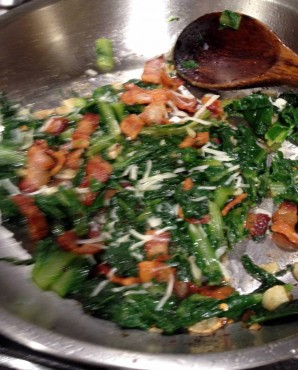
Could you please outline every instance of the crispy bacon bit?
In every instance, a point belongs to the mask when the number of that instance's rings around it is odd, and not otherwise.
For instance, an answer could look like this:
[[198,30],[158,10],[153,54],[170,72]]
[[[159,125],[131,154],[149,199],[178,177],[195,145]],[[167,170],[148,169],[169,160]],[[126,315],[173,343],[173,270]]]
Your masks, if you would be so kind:
[[49,227],[46,219],[44,215],[35,204],[33,198],[23,195],[20,194],[12,196],[12,200],[18,207],[22,215],[26,218],[28,226],[30,238],[35,241],[41,240],[43,238],[49,233]]
[[138,284],[141,282],[139,277],[133,277],[135,276],[129,277],[123,277],[116,275],[118,274],[112,274],[111,276],[111,269],[109,265],[105,263],[101,263],[96,266],[96,273],[98,274],[105,275],[110,281],[120,285],[127,286],[129,286],[134,284]]
[[[223,110],[221,101],[217,99],[211,104],[206,108],[211,112],[212,116],[219,118],[223,114],[224,110]],[[206,104],[210,99],[212,97],[208,96],[203,96],[201,99],[202,104]]]
[[134,114],[130,114],[125,118],[121,121],[120,126],[121,132],[126,136],[132,140],[134,140],[138,135],[144,126],[145,124],[141,118],[138,115]]
[[27,169],[26,176],[20,181],[19,186],[20,190],[26,192],[33,192],[37,190],[42,186],[47,184],[50,179],[50,170],[55,166],[55,161],[48,153],[47,155],[48,146],[47,142],[43,140],[36,140],[33,144],[29,149],[27,155]]
[[66,130],[69,124],[69,120],[67,118],[61,117],[52,117],[45,121],[45,122],[41,128],[40,127],[39,131],[54,135],[58,135],[62,132]]
[[147,259],[151,259],[156,257],[160,255],[167,256],[168,256],[168,248],[171,236],[170,232],[165,232],[158,234],[158,230],[147,230],[145,234],[146,235],[150,235],[154,236],[154,239],[147,241],[145,244],[146,255]]
[[91,206],[94,202],[98,193],[96,192],[89,191],[86,193],[82,194],[82,199],[81,197],[82,203],[86,206]]
[[86,177],[89,183],[91,179],[94,179],[98,181],[103,183],[107,182],[113,170],[113,169],[110,163],[104,160],[98,155],[95,156],[88,160],[86,167]]
[[229,286],[199,286],[191,282],[175,281],[174,288],[174,292],[179,299],[184,299],[190,295],[195,294],[199,294],[217,299],[224,299],[230,296],[235,290],[233,287]]
[[50,171],[50,175],[53,176],[57,174],[62,168],[63,167],[66,160],[66,151],[62,149],[57,151],[49,150],[46,152],[51,155],[51,157],[55,159],[56,161],[55,165]]
[[246,227],[249,231],[249,234],[254,237],[258,237],[262,236],[266,233],[270,219],[270,217],[266,214],[259,213],[257,214],[249,213],[246,222]]
[[94,254],[100,252],[100,243],[88,243],[80,245],[77,244],[78,237],[74,230],[68,230],[62,234],[57,237],[57,242],[60,247],[65,251],[70,252],[77,254]]
[[92,255],[97,253],[101,251],[101,244],[99,243],[88,243],[78,246],[72,250],[73,253],[81,255],[83,254],[86,255]]
[[[297,205],[291,202],[284,201],[286,202],[281,203],[277,211],[273,214],[271,230],[275,233],[278,233],[283,235],[292,243],[298,247],[298,235],[295,228],[298,220],[297,215]],[[275,241],[281,240],[281,237],[275,236]]]
[[194,185],[194,183],[191,178],[187,178],[183,181],[182,186],[183,191],[188,191],[192,189]]
[[161,73],[165,65],[165,59],[163,55],[148,61],[145,63],[143,72],[141,77],[142,81],[149,83],[157,84],[161,84]]
[[233,287],[229,286],[201,286],[203,287],[199,287],[198,292],[199,294],[211,297],[215,299],[224,299],[230,296],[235,290]]
[[290,241],[285,235],[280,233],[274,232],[272,235],[272,241],[280,248],[286,251],[290,251],[289,252],[293,251],[297,251],[298,247],[298,245],[297,244]]
[[117,190],[115,189],[107,189],[104,195],[104,200],[107,201],[111,199],[117,192]]
[[169,98],[179,110],[184,110],[190,113],[194,113],[196,110],[198,103],[196,98],[188,97],[179,95],[173,91],[171,90],[169,90]]
[[140,88],[139,86],[132,84],[127,84],[124,86],[127,91],[122,94],[120,99],[124,103],[128,105],[141,104],[148,104],[156,102],[167,103],[169,96],[169,90],[165,88],[160,88],[151,90]]
[[145,63],[143,72],[141,77],[142,81],[149,83],[157,84],[161,84],[165,87],[175,90],[184,83],[180,78],[176,77],[170,77],[166,72],[165,67],[166,67],[165,63],[165,59],[163,55],[148,61]]
[[77,235],[74,230],[69,230],[65,232],[57,237],[57,242],[62,249],[66,251],[72,251],[77,245],[77,239],[78,239]]
[[176,89],[184,84],[184,81],[177,77],[171,77],[167,74],[165,70],[162,70],[160,76],[161,83],[163,86],[173,90],[178,90]]
[[84,149],[80,148],[82,149],[77,149],[67,153],[65,162],[64,166],[67,168],[74,169],[79,169],[82,163],[82,157],[84,150]]
[[136,277],[122,277],[115,275],[113,275],[110,279],[110,281],[116,283],[120,285],[127,286],[129,286],[135,284],[139,284],[140,282],[140,278]]
[[99,122],[99,115],[91,113],[86,113],[78,123],[76,128],[72,136],[72,146],[74,149],[77,148],[82,148],[84,149],[88,147],[90,142],[90,138],[91,134],[95,131],[98,126]]
[[209,142],[209,137],[210,139],[209,132],[198,132],[195,137],[187,136],[184,139],[179,145],[180,149],[181,148],[193,147],[198,148]]
[[144,123],[148,125],[153,124],[151,123],[160,124],[166,124],[170,122],[167,118],[167,112],[166,105],[163,103],[152,103],[147,106],[146,106],[144,110],[139,116]]
[[189,282],[179,281],[175,281],[174,284],[173,292],[178,298],[183,299],[187,298],[190,294],[189,285],[190,284]]
[[208,224],[210,221],[210,215],[208,214],[204,216],[199,219],[191,218],[186,218],[185,221],[192,224]]
[[153,261],[142,261],[138,263],[139,276],[141,283],[144,283],[149,282],[154,279],[155,279],[160,282],[167,282],[172,275],[175,274],[175,269],[168,266],[164,263],[156,260],[151,260]]
[[241,194],[236,196],[233,200],[226,204],[224,208],[223,208],[221,212],[223,216],[226,216],[229,211],[235,206],[240,203],[242,203],[243,200],[247,198],[248,194],[247,193],[243,193]]

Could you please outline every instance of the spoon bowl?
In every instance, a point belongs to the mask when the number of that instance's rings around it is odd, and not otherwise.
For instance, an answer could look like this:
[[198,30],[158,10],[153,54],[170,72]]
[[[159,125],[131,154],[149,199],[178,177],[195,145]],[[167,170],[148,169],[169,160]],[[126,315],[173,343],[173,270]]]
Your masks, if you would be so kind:
[[215,90],[261,86],[280,85],[298,86],[298,55],[284,45],[278,37],[260,21],[242,13],[239,29],[227,28],[220,28],[220,12],[206,14],[189,24],[182,32],[176,42],[174,49],[174,63],[178,74],[190,84],[201,88]]

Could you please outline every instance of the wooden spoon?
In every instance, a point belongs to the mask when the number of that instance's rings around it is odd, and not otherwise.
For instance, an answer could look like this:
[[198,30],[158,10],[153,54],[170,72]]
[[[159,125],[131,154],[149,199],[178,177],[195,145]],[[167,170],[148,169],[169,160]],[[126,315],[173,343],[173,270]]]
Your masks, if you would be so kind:
[[178,38],[174,48],[174,61],[177,72],[180,76],[191,84],[206,89],[226,89],[256,86],[283,85],[298,86],[298,55],[284,45],[278,37],[261,22],[249,16],[242,14],[239,29],[225,28],[220,30],[219,25],[220,11],[204,15],[191,23],[184,29]]

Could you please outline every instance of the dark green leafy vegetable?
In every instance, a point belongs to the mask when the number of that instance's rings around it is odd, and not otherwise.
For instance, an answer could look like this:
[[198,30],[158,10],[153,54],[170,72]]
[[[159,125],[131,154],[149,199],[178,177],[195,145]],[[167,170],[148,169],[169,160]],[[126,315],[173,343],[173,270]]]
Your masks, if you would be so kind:
[[[242,258],[244,269],[262,283],[256,292],[242,296],[228,285],[222,258],[224,252],[248,236],[251,231],[246,224],[248,212],[263,199],[271,195],[277,203],[285,199],[297,203],[297,161],[286,159],[277,149],[287,138],[298,135],[298,99],[294,93],[273,98],[261,93],[221,102],[213,95],[214,102],[200,112],[194,111],[197,100],[174,90],[165,97],[171,101],[163,102],[166,86],[131,79],[129,83],[143,88],[134,101],[133,96],[138,89],[131,89],[132,104],[125,104],[122,94],[130,88],[124,85],[107,85],[96,88],[91,96],[78,99],[72,111],[61,118],[67,118],[68,125],[51,133],[50,121],[19,117],[13,104],[0,95],[0,107],[3,120],[0,148],[0,208],[3,221],[38,229],[40,221],[45,229],[46,236],[36,244],[33,256],[33,279],[40,288],[56,292],[59,296],[78,299],[87,313],[116,322],[122,327],[146,329],[157,327],[169,334],[179,332],[202,320],[223,317],[239,321],[247,310],[255,311],[249,322],[261,322],[279,317],[292,316],[297,312],[296,303],[285,305],[272,312],[267,312],[262,306],[263,292],[272,286],[283,284],[279,279],[256,266],[247,255]],[[11,195],[19,193],[17,186],[31,179],[38,182],[40,175],[43,181],[31,192],[27,188],[19,194],[19,200],[26,200],[27,208],[17,205]],[[132,114],[138,116],[136,139],[132,140],[123,131],[123,119]],[[222,13],[222,26],[239,28],[240,16],[230,10]],[[113,66],[107,40],[102,40],[97,44],[106,69]],[[35,166],[30,165],[26,151],[37,140],[41,140]],[[183,68],[198,68],[195,60],[187,60]],[[269,166],[268,155],[271,151],[274,155]],[[88,121],[88,116],[97,120],[94,125]],[[28,263],[24,261],[5,260],[11,263]],[[159,108],[162,113],[161,125],[159,121]],[[174,77],[175,73],[171,71],[168,77]],[[151,121],[143,122],[149,116]]]
[[192,60],[187,60],[182,62],[181,61],[181,66],[186,69],[190,69],[197,68],[199,65],[196,61]]
[[113,53],[112,44],[111,40],[104,38],[100,38],[96,40],[96,62],[97,66],[100,70],[104,72],[108,72],[112,70],[114,68],[114,64]]
[[241,15],[230,10],[226,10],[221,13],[219,21],[220,25],[219,29],[230,28],[237,30],[239,28],[241,20]]
[[243,255],[241,259],[243,265],[247,272],[257,280],[261,282],[261,286],[258,288],[256,292],[263,292],[268,289],[275,285],[284,285],[284,284],[281,280],[277,279],[274,275],[267,272],[263,269],[254,264],[251,259],[248,255]]

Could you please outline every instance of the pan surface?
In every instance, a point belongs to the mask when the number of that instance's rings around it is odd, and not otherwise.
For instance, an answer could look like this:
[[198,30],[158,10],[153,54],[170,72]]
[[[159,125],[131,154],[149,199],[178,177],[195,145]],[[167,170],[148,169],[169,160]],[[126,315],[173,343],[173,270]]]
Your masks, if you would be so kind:
[[[74,92],[87,93],[99,85],[139,77],[145,61],[159,54],[169,52],[184,27],[203,14],[228,9],[242,12],[257,18],[269,26],[290,47],[298,53],[298,0],[225,0],[87,0],[42,0],[36,0],[1,17],[0,22],[0,90],[6,91],[9,97],[33,106],[33,110],[54,106]],[[238,325],[232,325],[212,336],[177,335],[167,336],[133,330],[125,331],[110,323],[84,315],[77,303],[70,300],[63,300],[48,292],[41,292],[30,280],[30,267],[16,267],[0,262],[0,332],[14,340],[41,352],[89,364],[134,369],[161,369],[163,365],[173,369],[244,369],[287,359],[298,354],[298,322],[284,323],[274,326],[264,326],[260,331],[249,331]],[[237,265],[237,253],[249,250],[254,259],[260,263],[279,258],[283,265],[297,260],[297,253],[283,253],[269,243],[256,247],[246,243],[240,245],[237,252],[231,255],[229,269],[234,271],[238,286],[244,291],[254,289],[253,282],[242,274]],[[116,67],[112,73],[91,77],[86,74],[87,69],[95,69],[94,41],[100,36],[112,39],[115,53]],[[5,229],[0,227],[0,257],[14,254],[21,257],[26,254]]]

